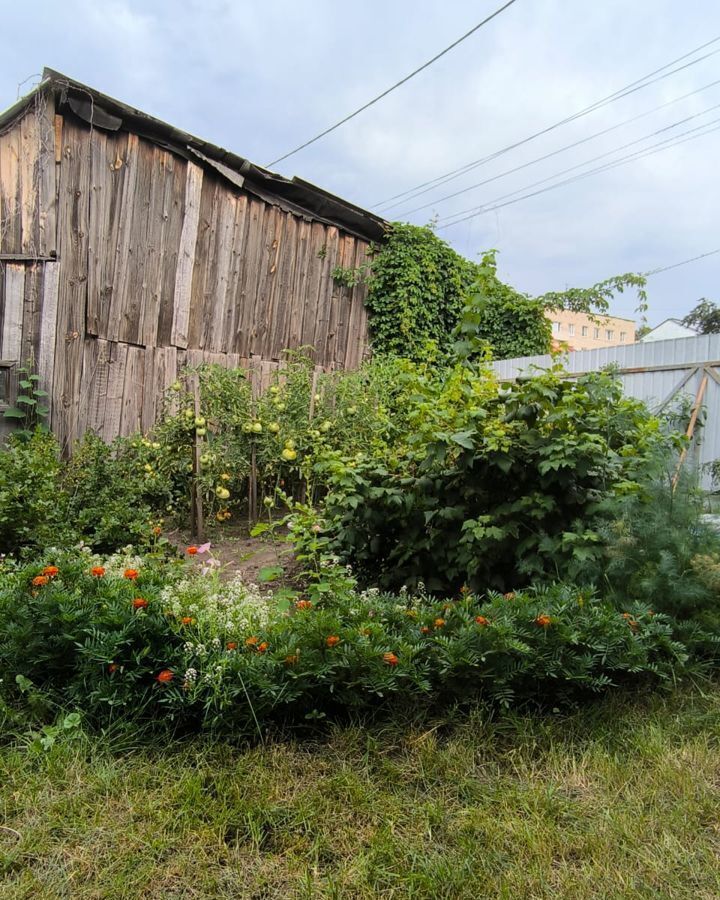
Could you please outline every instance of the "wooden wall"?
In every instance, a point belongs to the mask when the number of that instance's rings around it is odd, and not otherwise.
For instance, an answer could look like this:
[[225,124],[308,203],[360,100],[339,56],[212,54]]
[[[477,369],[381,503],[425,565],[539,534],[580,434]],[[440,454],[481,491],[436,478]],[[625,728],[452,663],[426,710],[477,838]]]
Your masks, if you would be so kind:
[[335,283],[330,275],[335,266],[358,266],[366,259],[367,243],[335,227],[306,219],[250,195],[202,163],[191,162],[133,134],[95,130],[71,116],[60,118],[45,102],[0,137],[0,204],[7,222],[0,246],[1,360],[17,352],[24,361],[32,350],[43,380],[51,394],[52,428],[67,449],[88,428],[108,439],[151,426],[160,410],[162,395],[185,365],[211,361],[230,367],[248,367],[266,382],[272,369],[282,364],[284,349],[312,346],[315,363],[325,368],[357,367],[368,352],[364,286],[347,289]]

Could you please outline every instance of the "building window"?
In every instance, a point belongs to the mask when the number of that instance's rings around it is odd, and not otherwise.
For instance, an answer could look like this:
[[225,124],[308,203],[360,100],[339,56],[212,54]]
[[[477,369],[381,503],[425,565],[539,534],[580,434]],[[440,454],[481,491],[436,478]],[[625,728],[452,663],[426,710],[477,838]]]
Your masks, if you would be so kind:
[[555,322],[555,320],[552,324],[552,329],[553,333],[558,334],[560,333],[560,329],[561,325],[560,322]]
[[568,332],[570,336],[574,336],[575,332],[575,328],[574,324],[569,324],[568,327]]
[[609,340],[613,340],[614,338],[614,331],[609,329],[607,330],[606,331],[606,339]]
[[593,333],[594,340],[595,339],[599,339],[600,335],[600,331],[599,328],[594,328]]
[[620,333],[620,342],[626,342],[626,332],[622,331]]
[[589,330],[588,326],[582,326],[581,333],[583,337],[587,337],[589,332]]

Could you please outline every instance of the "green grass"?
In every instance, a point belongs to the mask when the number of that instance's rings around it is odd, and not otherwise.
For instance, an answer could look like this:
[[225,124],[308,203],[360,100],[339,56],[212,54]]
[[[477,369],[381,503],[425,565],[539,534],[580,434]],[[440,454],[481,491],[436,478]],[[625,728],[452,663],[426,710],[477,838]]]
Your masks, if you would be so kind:
[[718,898],[720,887],[720,689],[707,687],[647,698],[619,695],[569,715],[492,717],[481,711],[446,722],[338,727],[324,736],[241,749],[196,740],[175,745],[110,751],[105,741],[83,738],[39,756],[18,742],[0,751],[0,898],[43,898],[421,898]]

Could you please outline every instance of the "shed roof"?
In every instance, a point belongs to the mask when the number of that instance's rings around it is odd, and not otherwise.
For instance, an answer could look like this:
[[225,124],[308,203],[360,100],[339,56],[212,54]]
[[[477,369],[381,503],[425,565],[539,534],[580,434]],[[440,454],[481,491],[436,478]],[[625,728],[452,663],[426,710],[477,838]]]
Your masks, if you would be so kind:
[[123,130],[132,132],[190,160],[212,167],[229,182],[291,212],[339,227],[348,232],[367,240],[381,240],[387,227],[385,220],[300,178],[289,179],[263,168],[236,154],[198,138],[54,70],[45,67],[42,80],[36,88],[0,115],[0,131],[24,113],[39,92],[53,92],[57,112],[70,112],[94,127],[111,131]]

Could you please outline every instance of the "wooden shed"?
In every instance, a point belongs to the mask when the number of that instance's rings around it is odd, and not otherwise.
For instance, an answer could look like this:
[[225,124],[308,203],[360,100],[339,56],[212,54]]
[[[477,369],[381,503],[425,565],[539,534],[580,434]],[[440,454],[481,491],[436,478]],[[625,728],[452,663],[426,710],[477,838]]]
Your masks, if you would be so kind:
[[108,439],[152,426],[164,391],[184,366],[206,361],[249,368],[264,381],[281,362],[284,349],[312,346],[316,366],[355,368],[367,353],[368,337],[363,285],[346,288],[330,277],[336,266],[355,267],[365,262],[369,243],[383,238],[383,220],[300,179],[285,179],[238,156],[196,138],[49,69],[36,89],[0,116],[0,408],[13,400],[15,366],[32,357],[50,399],[52,429],[66,449],[89,428]]

